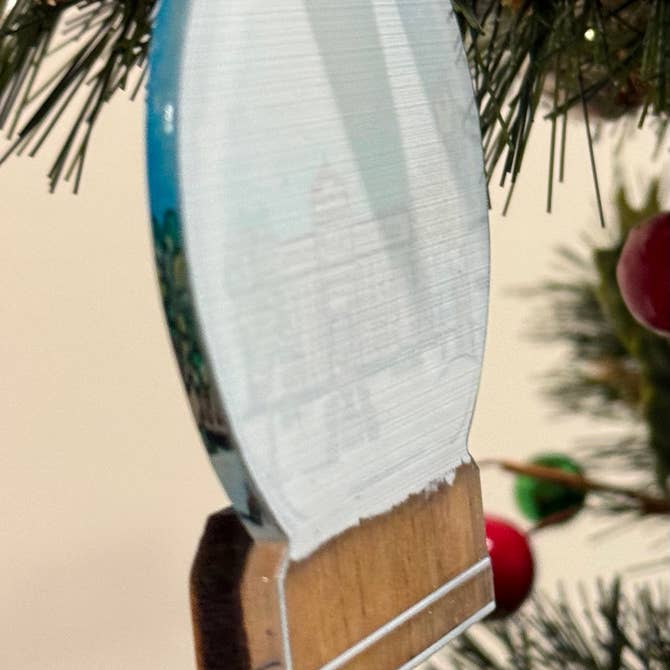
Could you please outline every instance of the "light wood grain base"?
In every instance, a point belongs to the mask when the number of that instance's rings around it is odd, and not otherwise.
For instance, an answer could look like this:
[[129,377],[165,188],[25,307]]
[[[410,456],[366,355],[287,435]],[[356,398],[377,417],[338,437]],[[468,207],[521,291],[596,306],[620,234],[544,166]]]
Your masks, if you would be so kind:
[[[449,632],[493,602],[493,590],[485,542],[478,472],[474,463],[461,466],[452,485],[443,485],[431,493],[414,496],[385,515],[366,520],[327,543],[311,556],[297,563],[288,562],[286,545],[251,542],[233,515],[223,512],[210,519],[192,572],[192,600],[198,662],[201,670],[311,670],[343,668],[347,670],[397,670],[445,637]],[[453,583],[468,569],[474,574],[465,581]]]

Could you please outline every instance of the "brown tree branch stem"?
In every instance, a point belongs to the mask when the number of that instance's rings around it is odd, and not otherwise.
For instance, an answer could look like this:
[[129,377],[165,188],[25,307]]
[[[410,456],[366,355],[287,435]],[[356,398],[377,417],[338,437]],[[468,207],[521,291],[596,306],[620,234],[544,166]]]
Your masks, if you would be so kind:
[[641,514],[670,514],[670,499],[652,496],[638,490],[590,478],[582,475],[566,472],[559,469],[545,466],[517,462],[504,459],[490,459],[480,463],[481,467],[489,464],[495,465],[509,472],[530,476],[535,478],[560,484],[572,489],[587,492],[604,492],[623,496],[638,502]]

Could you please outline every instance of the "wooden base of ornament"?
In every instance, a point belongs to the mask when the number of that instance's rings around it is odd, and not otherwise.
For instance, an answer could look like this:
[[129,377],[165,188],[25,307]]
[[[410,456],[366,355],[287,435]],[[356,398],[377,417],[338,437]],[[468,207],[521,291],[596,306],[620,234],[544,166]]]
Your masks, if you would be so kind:
[[191,572],[191,594],[197,662],[200,670],[397,670],[413,667],[469,624],[493,609],[493,586],[485,539],[478,470],[474,463],[461,465],[452,484],[412,497],[386,514],[365,521],[333,539],[303,561],[289,562],[284,543],[254,543],[231,510],[210,516]]

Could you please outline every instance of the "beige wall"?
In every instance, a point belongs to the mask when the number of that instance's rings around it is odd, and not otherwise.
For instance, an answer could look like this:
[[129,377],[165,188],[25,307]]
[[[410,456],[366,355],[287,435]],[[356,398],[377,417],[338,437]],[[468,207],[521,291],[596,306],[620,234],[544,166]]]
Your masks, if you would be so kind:
[[[227,502],[197,438],[177,377],[160,311],[153,272],[146,209],[141,105],[118,99],[104,115],[88,160],[82,193],[74,198],[65,187],[52,197],[46,193],[47,154],[36,160],[14,160],[0,169],[0,320],[4,328],[0,343],[0,668],[11,670],[182,670],[193,666],[186,583],[189,566],[205,516]],[[571,128],[569,182],[558,190],[555,215],[544,215],[547,129],[540,125],[509,217],[500,220],[501,199],[496,192],[492,228],[492,300],[486,362],[471,443],[474,456],[524,456],[540,449],[567,449],[573,437],[595,429],[583,419],[556,419],[538,396],[536,377],[560,359],[561,351],[532,346],[520,337],[536,306],[509,296],[509,287],[536,283],[549,266],[553,244],[575,240],[582,229],[599,235],[581,126]],[[536,539],[540,586],[553,587],[559,578],[570,583],[644,558],[649,541],[641,530],[614,536],[604,542],[584,543],[597,524],[585,515],[568,529],[548,532]],[[521,521],[512,507],[510,478],[486,471],[483,476],[485,507]],[[653,170],[648,165],[649,141],[627,145],[632,174],[643,182]],[[600,153],[603,177],[610,175],[608,146]]]

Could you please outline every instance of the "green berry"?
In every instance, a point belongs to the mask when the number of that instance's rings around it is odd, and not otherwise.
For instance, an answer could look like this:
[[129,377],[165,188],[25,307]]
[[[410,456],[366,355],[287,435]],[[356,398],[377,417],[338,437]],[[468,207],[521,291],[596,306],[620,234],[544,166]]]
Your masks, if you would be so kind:
[[[583,505],[586,494],[582,491],[578,491],[557,483],[546,481],[527,475],[519,475],[516,480],[515,491],[515,496],[518,507],[523,515],[531,521],[540,521],[551,515],[573,509],[577,510]],[[559,469],[564,472],[581,475],[584,471],[573,459],[561,454],[545,454],[533,459],[530,464]]]

